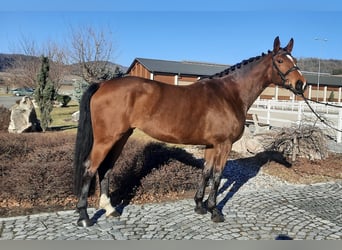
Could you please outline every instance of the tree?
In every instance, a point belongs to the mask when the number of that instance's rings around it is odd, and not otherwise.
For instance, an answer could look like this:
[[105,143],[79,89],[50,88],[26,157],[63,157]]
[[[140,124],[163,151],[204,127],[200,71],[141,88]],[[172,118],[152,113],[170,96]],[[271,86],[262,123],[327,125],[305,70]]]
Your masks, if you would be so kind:
[[99,30],[98,31],[91,27],[80,27],[76,29],[71,27],[71,43],[70,50],[69,54],[72,62],[76,64],[80,67],[80,75],[86,82],[91,83],[98,82],[111,79],[117,77],[118,73],[117,70],[110,61],[112,57],[113,51],[113,45],[110,31]]
[[328,99],[329,102],[334,102],[334,91],[331,91]]
[[332,75],[342,75],[342,69],[333,69],[332,71]]
[[119,66],[116,66],[114,73],[114,77],[123,77],[125,73],[121,70]]
[[48,41],[42,45],[38,45],[35,41],[22,37],[17,47],[16,52],[18,55],[12,67],[9,71],[13,77],[11,80],[15,85],[20,86],[34,87],[36,83],[39,72],[41,62],[40,59],[40,55],[46,55],[49,59],[49,77],[53,83],[56,91],[60,88],[64,75],[66,75],[67,67],[66,69],[65,65],[67,61],[67,57],[66,50],[54,42]]
[[67,67],[66,66],[68,57],[67,54],[66,49],[59,45],[53,42],[47,42],[43,51],[43,54],[46,54],[49,59],[50,63],[49,77],[53,83],[56,93],[58,92],[61,86],[65,76],[68,72],[69,71]]
[[42,56],[41,59],[41,66],[40,71],[37,78],[37,86],[34,93],[34,97],[39,107],[41,119],[41,126],[44,132],[45,132],[49,125],[52,121],[51,114],[53,108],[53,104],[55,97],[55,90],[54,86],[52,82],[49,78],[49,61],[48,57]]
[[79,103],[80,103],[81,98],[83,94],[89,86],[89,83],[88,83],[83,80],[75,80],[73,84],[74,90],[73,96],[76,98]]

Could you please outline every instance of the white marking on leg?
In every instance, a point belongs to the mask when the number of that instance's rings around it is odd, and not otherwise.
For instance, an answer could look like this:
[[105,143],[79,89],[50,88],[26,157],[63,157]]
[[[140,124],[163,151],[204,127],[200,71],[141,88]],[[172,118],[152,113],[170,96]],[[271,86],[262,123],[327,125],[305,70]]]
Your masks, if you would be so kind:
[[91,161],[89,159],[85,161],[84,164],[85,168],[88,169],[90,167]]
[[111,215],[115,210],[115,208],[113,208],[110,202],[110,198],[105,194],[101,194],[99,205],[99,207],[106,210],[106,215],[107,217]]

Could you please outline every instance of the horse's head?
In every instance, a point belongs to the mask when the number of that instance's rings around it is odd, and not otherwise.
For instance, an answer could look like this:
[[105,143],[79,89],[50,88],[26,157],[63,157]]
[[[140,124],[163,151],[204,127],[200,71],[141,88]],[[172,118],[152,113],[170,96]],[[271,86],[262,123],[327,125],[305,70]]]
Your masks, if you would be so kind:
[[301,72],[299,68],[296,64],[296,60],[291,54],[293,47],[294,41],[292,37],[289,42],[285,48],[280,48],[280,42],[279,37],[276,37],[274,41],[273,55],[272,59],[273,63],[272,79],[275,84],[283,87],[292,91],[293,93],[301,95],[304,93],[306,86],[306,80]]

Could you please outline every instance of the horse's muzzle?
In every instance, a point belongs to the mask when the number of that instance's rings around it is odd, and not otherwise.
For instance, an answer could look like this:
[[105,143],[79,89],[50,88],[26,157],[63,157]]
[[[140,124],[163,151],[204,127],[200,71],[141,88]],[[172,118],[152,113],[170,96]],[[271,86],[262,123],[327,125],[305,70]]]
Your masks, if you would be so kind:
[[303,94],[307,86],[308,85],[304,84],[301,80],[298,80],[295,85],[295,89],[297,93],[302,94]]

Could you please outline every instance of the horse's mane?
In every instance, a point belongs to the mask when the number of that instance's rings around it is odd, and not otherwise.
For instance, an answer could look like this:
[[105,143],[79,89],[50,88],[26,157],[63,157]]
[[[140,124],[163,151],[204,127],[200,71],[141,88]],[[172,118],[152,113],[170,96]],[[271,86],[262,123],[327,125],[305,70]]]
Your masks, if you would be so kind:
[[225,75],[227,75],[232,72],[236,70],[236,69],[240,69],[243,66],[259,60],[261,58],[273,52],[269,50],[267,54],[263,53],[259,56],[252,57],[248,59],[234,65],[222,71],[217,73],[210,76],[205,76],[200,79],[204,79],[208,78],[211,79],[213,78],[222,77]]

